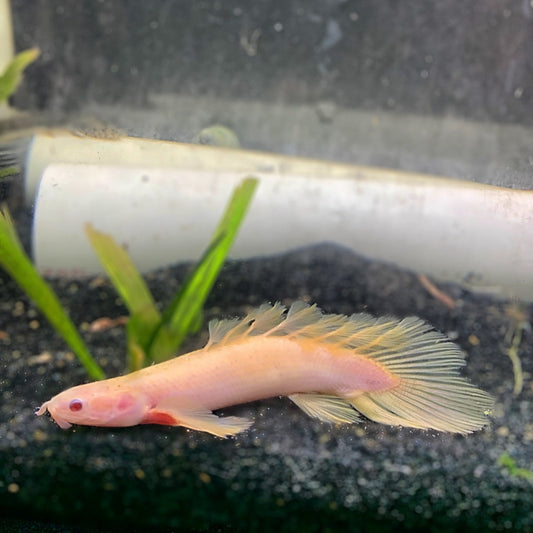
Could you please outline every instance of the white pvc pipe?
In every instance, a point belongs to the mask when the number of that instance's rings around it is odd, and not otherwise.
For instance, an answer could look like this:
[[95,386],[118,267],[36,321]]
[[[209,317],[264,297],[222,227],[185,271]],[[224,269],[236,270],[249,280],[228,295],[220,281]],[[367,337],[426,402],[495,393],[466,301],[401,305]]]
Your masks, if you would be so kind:
[[120,166],[52,164],[45,170],[36,199],[33,241],[34,258],[39,269],[47,274],[92,274],[101,270],[82,229],[89,221],[96,229],[107,232],[128,249],[138,267],[144,271],[170,263],[197,259],[206,246],[234,188],[247,175],[252,174],[261,179],[257,192],[230,256],[240,258],[272,254],[319,242],[329,241],[347,247],[356,252],[444,279],[468,284],[470,288],[485,290],[504,296],[514,295],[526,300],[533,300],[533,192],[505,189],[472,183],[387,170],[287,158],[283,158],[275,165],[251,172],[202,168],[136,168]]
[[[35,134],[31,133],[31,138],[25,161],[25,181],[24,188],[26,202],[31,205],[45,168],[52,163],[80,163],[136,167],[218,169],[252,171],[259,169],[274,169],[279,165],[280,157],[270,154],[245,150],[238,150],[191,144],[123,136],[111,139],[77,135],[65,130],[40,130]],[[4,136],[0,141],[9,142],[25,142],[19,131],[10,136]]]

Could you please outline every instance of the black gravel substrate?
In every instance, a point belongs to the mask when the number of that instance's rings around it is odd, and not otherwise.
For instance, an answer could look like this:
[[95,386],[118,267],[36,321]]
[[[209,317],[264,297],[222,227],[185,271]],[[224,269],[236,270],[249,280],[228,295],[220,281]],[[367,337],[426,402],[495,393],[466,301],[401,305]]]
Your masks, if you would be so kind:
[[[276,398],[223,410],[256,418],[249,432],[226,440],[179,428],[150,426],[116,429],[83,427],[62,431],[47,417],[36,418],[34,409],[59,391],[87,380],[84,370],[22,293],[3,273],[0,279],[0,518],[0,531],[244,531],[369,532],[402,531],[533,531],[533,481],[498,464],[500,455],[507,452],[520,468],[531,468],[533,459],[532,374],[532,332],[525,330],[519,350],[525,377],[524,391],[517,397],[512,396],[513,376],[505,336],[519,312],[527,323],[532,308],[469,293],[454,285],[439,285],[459,303],[453,312],[427,293],[414,274],[385,265],[369,262],[339,248],[324,245],[272,258],[228,263],[206,305],[206,318],[238,316],[265,301],[289,303],[297,299],[318,303],[325,311],[349,314],[363,310],[378,315],[419,315],[457,341],[468,353],[465,373],[479,386],[495,395],[497,401],[491,427],[467,437],[364,423],[357,426],[331,427],[309,418],[288,400]],[[107,281],[56,281],[54,285],[84,335],[89,347],[110,377],[123,371],[125,363],[124,329],[116,328],[100,333],[88,333],[86,324],[101,316],[116,317],[126,312]],[[150,286],[159,301],[167,303],[188,269],[176,266],[148,276]],[[207,327],[186,345],[186,352],[205,343]]]

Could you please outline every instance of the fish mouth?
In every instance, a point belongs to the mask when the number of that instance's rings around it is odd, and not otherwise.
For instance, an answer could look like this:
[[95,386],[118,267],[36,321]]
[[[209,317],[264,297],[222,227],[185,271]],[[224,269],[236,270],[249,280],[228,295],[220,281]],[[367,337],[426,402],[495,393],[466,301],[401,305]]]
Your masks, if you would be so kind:
[[50,401],[42,403],[41,407],[36,410],[35,413],[38,417],[48,412],[57,425],[62,429],[66,429],[71,428],[72,424],[54,415],[49,408]]
[[48,409],[48,405],[50,402],[48,401],[46,402],[45,402],[39,407],[41,408],[36,408],[35,413],[35,415],[40,416],[46,413]]

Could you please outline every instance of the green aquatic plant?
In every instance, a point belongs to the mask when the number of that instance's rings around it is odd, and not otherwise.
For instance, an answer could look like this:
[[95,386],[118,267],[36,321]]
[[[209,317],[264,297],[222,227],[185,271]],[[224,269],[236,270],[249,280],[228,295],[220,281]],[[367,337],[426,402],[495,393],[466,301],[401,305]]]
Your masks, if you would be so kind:
[[[88,224],[86,232],[112,283],[130,312],[127,328],[127,340],[130,372],[152,363],[168,359],[174,354],[185,337],[199,328],[203,306],[224,262],[248,208],[258,183],[256,178],[248,177],[235,189],[224,214],[203,256],[174,297],[164,313],[160,313],[151,294],[128,254],[110,236],[97,231]],[[93,379],[104,379],[105,374],[90,354],[75,327],[52,289],[42,278],[26,254],[18,238],[8,210],[5,206],[0,212],[0,264],[37,305],[51,324],[68,344]]]
[[93,359],[78,332],[53,290],[40,275],[25,252],[19,240],[7,207],[3,206],[0,212],[0,264],[14,280],[36,304],[51,324],[63,338],[73,351],[93,379],[103,379],[105,376],[103,371]]
[[511,476],[520,477],[526,479],[533,480],[533,471],[529,469],[517,466],[515,461],[507,452],[503,452],[498,458],[498,464],[503,467],[507,469],[507,470]]
[[117,244],[110,236],[97,231],[89,225],[85,228],[89,239],[112,283],[124,302],[130,313],[127,328],[129,363],[130,371],[136,370],[153,362],[160,362],[169,358],[174,354],[187,335],[198,330],[200,325],[203,306],[223,264],[247,210],[257,185],[257,179],[248,177],[236,188],[223,216],[205,252],[196,267],[187,278],[165,311],[161,314],[156,307],[155,302],[147,287],[126,251]]

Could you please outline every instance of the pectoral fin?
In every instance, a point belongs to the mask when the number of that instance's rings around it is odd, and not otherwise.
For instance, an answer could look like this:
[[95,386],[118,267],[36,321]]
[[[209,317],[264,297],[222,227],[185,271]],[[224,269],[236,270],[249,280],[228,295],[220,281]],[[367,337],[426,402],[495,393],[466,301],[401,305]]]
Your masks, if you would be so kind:
[[299,393],[290,395],[289,398],[309,416],[317,418],[322,421],[330,423],[354,423],[360,421],[360,417],[349,402],[340,397],[318,394],[309,394]]
[[239,433],[247,429],[252,425],[253,421],[246,418],[236,417],[220,417],[207,410],[200,408],[177,408],[162,401],[148,412],[142,422],[145,424],[155,424],[181,426],[196,430],[210,433],[223,438]]

